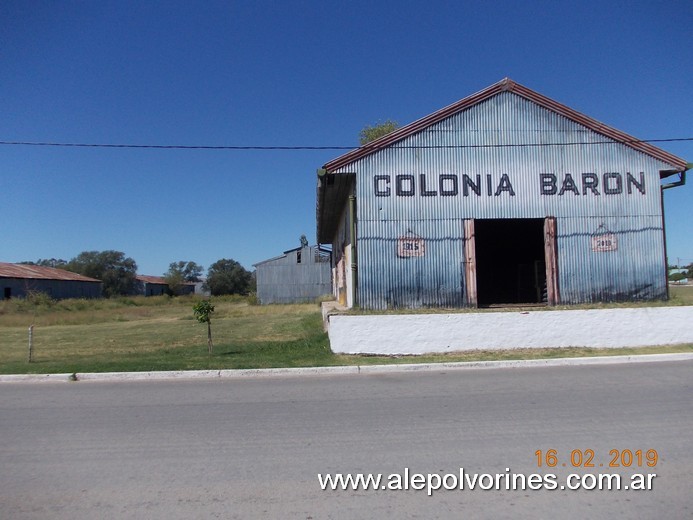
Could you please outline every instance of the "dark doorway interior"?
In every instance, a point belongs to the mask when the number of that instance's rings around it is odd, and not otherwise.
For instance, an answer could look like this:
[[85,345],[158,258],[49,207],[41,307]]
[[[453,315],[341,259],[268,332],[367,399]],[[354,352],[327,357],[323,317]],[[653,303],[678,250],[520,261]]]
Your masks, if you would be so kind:
[[4,299],[11,299],[12,295],[12,292],[10,287],[5,287],[4,290]]
[[546,302],[546,274],[544,244],[544,219],[480,219],[475,222],[477,282],[478,300],[480,306],[503,304],[533,304]]

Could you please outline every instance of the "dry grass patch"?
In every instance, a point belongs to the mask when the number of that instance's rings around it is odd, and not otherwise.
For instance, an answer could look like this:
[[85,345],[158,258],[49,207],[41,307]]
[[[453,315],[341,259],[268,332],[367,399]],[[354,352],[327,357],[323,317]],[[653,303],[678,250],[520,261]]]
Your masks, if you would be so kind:
[[[135,297],[106,300],[75,300],[34,302],[14,300],[0,302],[0,373],[52,373],[291,367],[472,361],[608,355],[619,355],[693,351],[693,345],[636,349],[548,349],[481,352],[463,352],[417,356],[358,356],[334,355],[330,350],[327,336],[323,331],[320,310],[316,304],[257,306],[240,297],[214,298],[216,311],[211,320],[215,349],[211,356],[207,354],[205,325],[197,323],[193,316],[192,307],[198,297]],[[693,304],[693,288],[676,288],[672,292],[678,304]],[[28,363],[28,326],[34,323],[34,363]]]

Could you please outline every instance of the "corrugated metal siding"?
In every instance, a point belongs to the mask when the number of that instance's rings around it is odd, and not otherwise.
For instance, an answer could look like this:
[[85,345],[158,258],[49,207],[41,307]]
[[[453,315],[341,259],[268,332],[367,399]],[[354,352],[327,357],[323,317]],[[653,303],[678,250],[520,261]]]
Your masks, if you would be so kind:
[[292,251],[285,255],[256,265],[257,289],[258,300],[263,304],[278,303],[290,303],[311,301],[320,296],[331,293],[331,272],[329,257],[322,257],[324,261],[315,261],[320,257],[317,246],[300,250],[301,256],[301,263],[297,263],[297,251]]
[[[584,145],[571,143],[602,143],[608,139],[560,115],[507,91],[407,138],[393,146],[344,167],[342,171],[356,172],[359,258],[359,304],[364,307],[447,305],[460,306],[464,302],[460,266],[462,259],[462,220],[466,218],[531,218],[558,217],[560,289],[562,300],[575,303],[606,299],[661,298],[665,281],[663,273],[662,215],[658,172],[671,166],[620,143]],[[425,257],[402,259],[395,254],[395,240],[409,229],[432,243]],[[619,237],[619,251],[595,254],[591,250],[588,236],[602,223]],[[561,194],[542,194],[541,174],[555,174],[559,191],[567,174],[573,176],[579,195],[568,190]],[[414,196],[396,196],[396,176],[414,176]],[[440,175],[457,176],[457,196],[441,195]],[[618,173],[622,183],[620,194],[605,193],[604,174]],[[596,174],[599,196],[581,182],[583,174]],[[390,189],[390,196],[374,196],[376,174],[389,178],[378,182],[380,190]],[[639,182],[644,179],[644,195],[631,182],[628,194],[628,172]],[[464,176],[478,185],[479,194],[464,188]],[[515,192],[498,189],[504,174]],[[437,193],[431,196],[422,196],[421,175],[428,191]],[[519,146],[529,143],[545,143],[553,146]],[[446,180],[442,188],[451,190],[452,180]],[[494,144],[518,146],[493,148]],[[444,148],[406,148],[423,146]]]
[[89,281],[57,280],[14,278],[0,278],[0,299],[4,299],[5,290],[9,289],[12,298],[18,297],[23,298],[32,292],[43,293],[54,299],[83,298],[99,298],[102,294],[102,283],[99,281]]
[[[359,238],[359,267],[358,271],[359,303],[362,307],[379,309],[409,307],[462,307],[464,299],[464,271],[463,226],[461,221],[449,220],[434,221],[428,220],[409,220],[405,221],[360,222],[358,230]],[[397,256],[397,239],[402,236],[417,236],[425,239],[425,256],[401,258]]]
[[[595,218],[565,218],[559,221],[557,237],[559,253],[559,284],[563,303],[603,302],[665,299],[667,292],[663,264],[664,255],[661,217],[617,217],[609,218],[599,217]],[[619,240],[617,251],[593,252],[591,246],[591,239],[598,228],[607,229]]]

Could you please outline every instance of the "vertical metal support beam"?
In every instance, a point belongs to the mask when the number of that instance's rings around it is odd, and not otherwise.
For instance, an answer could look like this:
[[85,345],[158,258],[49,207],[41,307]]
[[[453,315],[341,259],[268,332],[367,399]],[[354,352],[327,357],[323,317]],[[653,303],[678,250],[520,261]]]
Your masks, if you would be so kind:
[[471,307],[478,307],[477,281],[476,255],[474,219],[464,219],[464,253],[467,305]]
[[358,272],[356,228],[356,199],[355,195],[350,195],[349,198],[350,237],[351,241],[351,269],[352,285],[351,283],[352,291],[352,307],[357,306],[357,288]]
[[556,217],[546,217],[544,224],[544,235],[545,257],[546,270],[547,290],[547,303],[550,305],[557,305],[560,301],[558,281],[557,233]]

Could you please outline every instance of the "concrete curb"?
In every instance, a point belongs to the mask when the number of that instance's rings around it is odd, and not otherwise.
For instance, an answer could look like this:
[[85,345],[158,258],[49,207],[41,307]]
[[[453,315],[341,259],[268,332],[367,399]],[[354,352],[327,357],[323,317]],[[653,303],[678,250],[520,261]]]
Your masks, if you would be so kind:
[[241,379],[261,377],[285,377],[315,375],[367,374],[445,371],[471,369],[497,369],[566,366],[599,365],[693,360],[693,353],[674,353],[672,354],[658,354],[545,359],[527,360],[478,361],[468,362],[411,364],[317,367],[261,369],[215,370],[143,372],[78,373],[72,374],[34,374],[0,375],[0,383],[24,383],[100,381],[105,382],[168,380],[212,379]]

